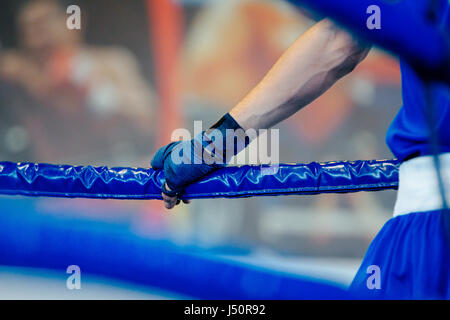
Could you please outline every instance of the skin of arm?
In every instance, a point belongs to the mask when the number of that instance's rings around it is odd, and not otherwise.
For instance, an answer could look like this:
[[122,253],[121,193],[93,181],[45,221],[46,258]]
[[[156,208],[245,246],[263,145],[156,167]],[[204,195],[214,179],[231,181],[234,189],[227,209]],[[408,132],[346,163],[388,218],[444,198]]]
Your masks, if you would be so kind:
[[[339,28],[327,18],[316,24],[297,39],[279,59],[257,86],[229,112],[236,121],[244,130],[253,129],[267,129],[291,116],[320,96],[341,78],[351,72],[368,54],[370,47],[362,44],[345,31]],[[181,202],[177,197],[170,197],[163,193],[162,195],[166,208],[170,209]]]
[[267,129],[291,116],[320,96],[341,78],[352,71],[367,55],[370,47],[363,45],[345,31],[339,28],[329,20],[325,19],[317,23],[297,39],[279,59],[258,85],[230,111],[231,116],[239,123],[244,130],[253,129]]

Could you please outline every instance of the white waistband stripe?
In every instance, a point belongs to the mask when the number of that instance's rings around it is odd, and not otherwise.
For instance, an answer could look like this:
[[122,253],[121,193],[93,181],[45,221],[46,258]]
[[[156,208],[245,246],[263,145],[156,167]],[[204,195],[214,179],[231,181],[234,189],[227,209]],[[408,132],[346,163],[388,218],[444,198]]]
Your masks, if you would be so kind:
[[[437,173],[432,156],[425,156],[412,159],[401,164],[399,171],[399,187],[396,204],[394,210],[394,216],[416,212],[439,210],[443,208],[443,203],[439,188]],[[450,203],[450,153],[440,154],[441,172],[444,182],[447,203]]]

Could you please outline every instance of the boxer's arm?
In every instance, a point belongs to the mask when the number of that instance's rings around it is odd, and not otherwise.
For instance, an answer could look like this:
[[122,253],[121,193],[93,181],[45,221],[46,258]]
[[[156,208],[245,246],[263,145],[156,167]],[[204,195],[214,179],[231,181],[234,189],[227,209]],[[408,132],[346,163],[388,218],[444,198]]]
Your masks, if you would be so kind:
[[[318,23],[304,34],[286,51],[260,83],[238,104],[229,113],[235,124],[245,130],[252,128],[255,129],[268,128],[287,118],[317,98],[338,80],[353,70],[356,65],[367,55],[368,49],[359,43],[346,32],[337,28],[334,24],[326,19]],[[166,175],[166,181],[171,179],[173,185],[180,189],[202,176],[202,170],[209,172],[215,168],[207,165],[182,167],[170,162],[170,157],[164,155],[171,152],[170,145],[160,149],[152,162],[152,167],[159,169],[163,168]],[[167,208],[173,208],[179,201],[178,196],[169,194],[177,190],[171,189],[166,182],[162,195]],[[182,142],[187,145],[192,142]]]
[[281,57],[258,85],[240,102],[230,111],[231,116],[246,130],[251,128],[255,129],[268,128],[289,117],[321,95],[338,80],[353,70],[367,55],[369,47],[362,45],[348,33],[337,27],[329,20],[322,20],[311,28],[294,42],[291,46]]

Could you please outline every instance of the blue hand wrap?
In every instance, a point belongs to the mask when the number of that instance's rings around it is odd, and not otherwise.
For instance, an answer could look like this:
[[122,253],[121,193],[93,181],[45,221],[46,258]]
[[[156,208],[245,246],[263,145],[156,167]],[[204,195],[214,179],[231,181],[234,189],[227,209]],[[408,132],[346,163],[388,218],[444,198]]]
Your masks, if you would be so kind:
[[170,190],[163,186],[162,192],[171,197],[180,195],[186,186],[206,175],[216,170],[226,166],[231,157],[235,155],[247,146],[250,139],[245,134],[243,130],[237,122],[228,113],[208,130],[203,132],[192,140],[186,141],[173,142],[159,149],[152,160],[150,165],[155,169],[163,169],[166,183]]

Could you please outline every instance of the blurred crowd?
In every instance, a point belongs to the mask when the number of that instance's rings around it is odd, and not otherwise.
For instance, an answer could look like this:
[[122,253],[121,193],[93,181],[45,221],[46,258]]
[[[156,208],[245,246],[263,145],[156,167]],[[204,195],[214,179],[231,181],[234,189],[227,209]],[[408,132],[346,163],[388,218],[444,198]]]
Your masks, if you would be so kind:
[[[298,10],[283,1],[256,0],[198,1],[177,1],[173,3],[181,12],[178,23],[182,36],[174,65],[178,66],[171,76],[175,77],[177,92],[168,92],[180,97],[176,105],[166,110],[157,72],[159,61],[155,55],[154,33],[163,38],[171,36],[164,30],[155,30],[147,10],[157,8],[144,0],[82,0],[70,2],[80,6],[82,15],[82,30],[69,30],[66,25],[68,3],[56,0],[4,0],[0,5],[1,14],[8,17],[0,24],[0,160],[100,165],[147,166],[155,149],[159,143],[162,119],[176,114],[181,119],[179,125],[190,128],[194,119],[210,124],[235,104],[258,82],[287,47],[318,18],[307,12]],[[172,236],[210,246],[221,245],[245,245],[295,254],[360,256],[375,233],[388,217],[394,200],[391,192],[302,197],[285,197],[237,200],[215,200],[195,201],[167,217],[157,204],[139,203],[138,225],[141,232],[155,224]],[[397,62],[382,51],[372,50],[368,58],[351,74],[298,114],[280,125],[280,162],[298,162],[392,158],[384,142],[384,135],[388,125],[401,104],[400,77]],[[93,202],[77,202],[85,206],[95,206]]]

